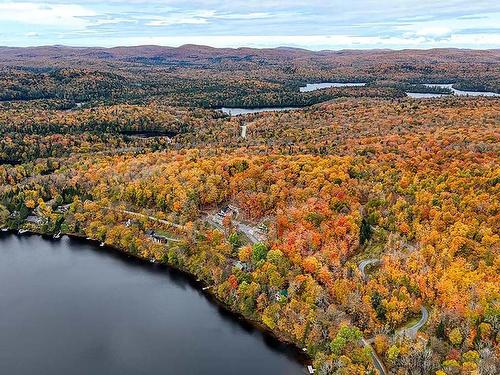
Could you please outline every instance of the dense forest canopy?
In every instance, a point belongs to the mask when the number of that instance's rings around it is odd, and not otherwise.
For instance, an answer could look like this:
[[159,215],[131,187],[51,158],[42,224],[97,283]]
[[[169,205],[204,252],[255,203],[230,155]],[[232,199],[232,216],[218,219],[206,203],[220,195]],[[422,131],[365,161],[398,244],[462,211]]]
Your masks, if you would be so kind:
[[[293,48],[259,49],[244,48],[232,49],[217,49],[209,47],[187,45],[176,48],[154,46],[103,48],[40,47],[26,48],[14,48],[0,47],[0,100],[21,100],[47,98],[64,99],[79,102],[95,100],[116,101],[141,101],[145,98],[160,98],[171,104],[186,106],[194,105],[206,107],[235,106],[255,107],[266,106],[304,106],[343,96],[376,96],[393,97],[404,96],[404,89],[423,83],[454,83],[457,88],[484,91],[500,92],[500,50],[479,51],[450,49],[386,51],[325,51],[315,52]],[[298,93],[299,86],[312,82],[365,82],[370,84],[365,88],[348,88],[305,93]],[[417,93],[425,89],[420,86]]]
[[[447,96],[435,99],[410,99],[403,94],[410,87],[423,90],[422,82],[454,83],[460,88],[500,92],[500,51],[437,50],[423,51],[310,51],[294,49],[217,49],[195,46],[173,48],[148,46],[115,49],[52,47],[0,49],[0,227],[52,234],[60,232],[94,239],[141,258],[168,264],[196,275],[223,304],[267,328],[282,339],[294,343],[308,354],[318,374],[374,374],[380,361],[388,374],[498,374],[499,366],[500,133],[500,98]],[[223,106],[295,106],[294,110],[229,116],[216,108]],[[319,82],[366,82],[367,86],[332,88],[302,94],[298,88],[306,83]]]

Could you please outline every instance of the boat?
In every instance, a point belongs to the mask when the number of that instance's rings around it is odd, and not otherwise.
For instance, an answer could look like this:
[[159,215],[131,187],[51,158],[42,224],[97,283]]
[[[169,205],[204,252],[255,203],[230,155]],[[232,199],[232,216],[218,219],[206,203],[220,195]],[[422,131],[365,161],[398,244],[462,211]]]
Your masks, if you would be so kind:
[[99,246],[102,247],[106,246],[105,245],[104,241],[103,243],[102,241]]
[[55,239],[59,239],[61,236],[61,232],[59,232],[52,237]]
[[21,229],[17,232],[20,234],[22,234],[27,232],[29,231],[25,229]]
[[1,230],[2,232],[6,232],[10,229],[6,228],[2,228]]
[[151,259],[149,260],[151,263],[155,263],[155,259]]

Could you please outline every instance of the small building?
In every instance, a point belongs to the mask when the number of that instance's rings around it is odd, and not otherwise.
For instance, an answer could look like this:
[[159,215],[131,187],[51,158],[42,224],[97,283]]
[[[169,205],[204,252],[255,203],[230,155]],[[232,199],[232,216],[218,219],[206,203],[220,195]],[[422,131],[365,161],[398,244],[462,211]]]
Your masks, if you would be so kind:
[[274,296],[276,301],[282,301],[287,299],[288,297],[288,291],[284,289],[277,292],[276,292]]
[[239,261],[239,260],[234,263],[234,267],[238,269],[246,272],[250,271],[250,267],[248,263],[244,262]]
[[41,225],[45,223],[45,219],[41,217],[33,215],[31,215],[26,218],[26,222],[29,223],[39,225]]
[[70,207],[70,204],[66,204],[64,205],[58,206],[55,211],[55,212],[60,213],[64,213],[68,211]]
[[267,234],[268,232],[268,228],[266,224],[262,223],[260,224],[259,224],[257,228],[260,233]]
[[169,239],[165,236],[157,234],[154,230],[149,229],[145,231],[145,233],[153,242],[160,243],[167,243]]

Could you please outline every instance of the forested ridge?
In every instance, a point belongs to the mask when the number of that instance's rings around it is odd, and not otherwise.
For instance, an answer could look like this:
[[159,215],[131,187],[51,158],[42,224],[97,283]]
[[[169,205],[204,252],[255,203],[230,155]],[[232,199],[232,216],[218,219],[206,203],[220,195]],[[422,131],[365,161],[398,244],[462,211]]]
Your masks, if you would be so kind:
[[[201,46],[186,45],[176,48],[153,46],[106,48],[37,47],[24,49],[0,47],[0,100],[29,100],[47,98],[77,102],[143,102],[152,98],[180,106],[199,106],[208,108],[229,107],[304,106],[344,96],[355,97],[404,97],[404,88],[411,88],[417,92],[436,92],[436,88],[424,87],[421,83],[453,83],[459,89],[500,92],[499,50],[478,51],[449,49],[386,51],[325,51],[315,52],[291,48],[261,49],[242,48],[234,49],[218,49]],[[367,87],[347,87],[303,93],[298,92],[299,87],[310,82],[366,82]]]
[[[217,50],[188,46],[177,49],[165,49],[143,46],[141,54],[128,49],[63,51],[57,48],[27,50],[5,49],[0,65],[9,73],[1,78],[9,94],[0,105],[0,227],[48,234],[69,233],[99,241],[140,258],[170,265],[195,275],[222,303],[308,353],[317,374],[373,374],[379,370],[369,351],[373,349],[389,374],[497,374],[499,369],[499,276],[500,98],[449,97],[419,100],[404,97],[396,84],[377,84],[376,74],[404,85],[417,85],[432,77],[452,77],[498,91],[498,51],[424,51],[416,53],[423,61],[403,68],[416,58],[408,52],[311,52],[299,50]],[[320,81],[336,76],[352,82],[371,82],[367,87],[334,88],[309,94],[316,99],[295,110],[228,116],[213,108],[230,103],[241,105],[246,99],[236,99],[241,89],[259,105],[272,98],[299,95],[298,87],[310,79]],[[170,93],[151,94],[144,86],[132,85],[143,73],[145,81],[156,75],[179,86]],[[56,78],[61,69],[69,70],[82,61],[94,61],[85,73]],[[283,78],[289,73],[277,73],[292,65],[293,86]],[[220,77],[218,85],[203,91],[204,81]],[[44,78],[34,87],[29,77],[41,73]],[[438,58],[434,71],[425,64]],[[96,71],[107,85],[94,81]]]

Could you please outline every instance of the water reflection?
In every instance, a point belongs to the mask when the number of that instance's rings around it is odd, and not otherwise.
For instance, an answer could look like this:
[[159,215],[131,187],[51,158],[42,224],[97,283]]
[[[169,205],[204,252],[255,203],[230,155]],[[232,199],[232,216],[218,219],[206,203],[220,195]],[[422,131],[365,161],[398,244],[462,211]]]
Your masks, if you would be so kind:
[[0,373],[20,375],[29,374],[107,374],[116,375],[165,373],[180,374],[303,374],[304,367],[299,361],[301,353],[276,340],[212,301],[212,297],[199,290],[200,284],[182,272],[159,265],[141,261],[119,252],[103,248],[79,239],[64,237],[58,241],[34,235],[21,237],[2,233],[0,237],[0,302],[3,306],[0,310]]

